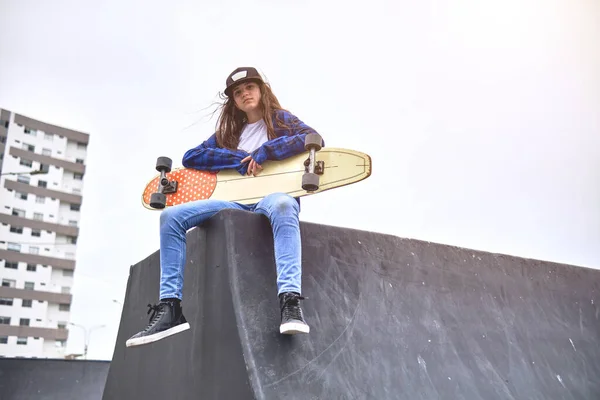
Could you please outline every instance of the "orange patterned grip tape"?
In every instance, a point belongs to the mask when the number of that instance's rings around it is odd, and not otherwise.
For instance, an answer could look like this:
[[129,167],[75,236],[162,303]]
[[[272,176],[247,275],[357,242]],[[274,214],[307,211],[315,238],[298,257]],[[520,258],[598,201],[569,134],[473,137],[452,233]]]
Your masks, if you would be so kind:
[[[216,183],[217,179],[216,174],[206,171],[202,171],[191,169],[179,169],[166,174],[167,179],[170,181],[174,180],[178,182],[177,192],[166,195],[166,206],[172,206],[193,201],[206,199],[210,198],[216,187]],[[148,184],[144,193],[143,199],[146,204],[149,204],[152,193],[158,192],[159,175]]]

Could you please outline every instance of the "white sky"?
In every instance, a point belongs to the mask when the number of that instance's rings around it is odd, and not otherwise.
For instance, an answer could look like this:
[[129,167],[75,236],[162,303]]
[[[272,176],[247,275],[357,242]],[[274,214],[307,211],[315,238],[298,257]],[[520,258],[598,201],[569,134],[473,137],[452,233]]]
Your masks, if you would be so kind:
[[[158,213],[145,210],[140,203],[141,190],[153,174],[156,156],[168,155],[180,166],[182,154],[212,134],[216,120],[207,118],[228,73],[238,66],[255,66],[265,73],[282,105],[322,134],[328,146],[357,149],[373,156],[373,175],[365,182],[303,199],[303,220],[595,268],[600,268],[600,24],[600,3],[593,0],[556,0],[370,1],[359,4],[346,1],[138,1],[57,1],[0,0],[0,107],[50,123],[90,133],[71,322],[89,326],[108,324],[92,334],[88,358],[111,359],[118,327],[121,307],[113,299],[123,300],[129,267],[158,249]],[[68,345],[70,353],[82,350],[82,332],[74,329]]]

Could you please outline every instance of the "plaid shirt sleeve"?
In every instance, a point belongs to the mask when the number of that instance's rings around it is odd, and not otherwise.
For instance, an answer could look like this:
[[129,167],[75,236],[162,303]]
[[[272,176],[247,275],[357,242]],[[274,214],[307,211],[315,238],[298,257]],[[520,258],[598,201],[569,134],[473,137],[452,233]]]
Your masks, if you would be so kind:
[[282,160],[295,155],[303,153],[305,150],[304,146],[306,134],[313,133],[317,133],[314,129],[308,126],[294,115],[284,110],[282,114],[284,122],[292,129],[282,129],[283,133],[278,137],[266,142],[252,153],[252,157],[259,165],[268,160]]
[[214,134],[197,147],[189,150],[184,154],[182,162],[183,166],[187,168],[192,168],[200,170],[204,170],[213,172],[225,169],[235,169],[242,173],[243,166],[241,164],[242,159],[250,155],[242,150],[233,151],[225,148],[218,147],[216,140],[216,134]]

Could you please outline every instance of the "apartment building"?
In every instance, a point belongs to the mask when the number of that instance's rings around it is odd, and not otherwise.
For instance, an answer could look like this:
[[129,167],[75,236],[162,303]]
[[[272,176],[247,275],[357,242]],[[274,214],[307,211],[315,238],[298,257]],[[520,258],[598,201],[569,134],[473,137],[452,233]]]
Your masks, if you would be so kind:
[[11,357],[64,358],[68,334],[67,326],[70,318],[71,295],[82,198],[82,191],[88,140],[88,134],[45,123],[28,117],[0,109],[0,352],[0,356]]

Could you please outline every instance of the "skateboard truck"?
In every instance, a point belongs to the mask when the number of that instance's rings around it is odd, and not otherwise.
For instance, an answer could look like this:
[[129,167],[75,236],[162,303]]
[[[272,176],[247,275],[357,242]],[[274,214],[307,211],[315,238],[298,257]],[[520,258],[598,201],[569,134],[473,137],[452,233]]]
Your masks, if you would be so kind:
[[178,181],[170,181],[165,175],[171,171],[172,161],[169,157],[158,157],[156,165],[156,170],[160,172],[160,176],[158,186],[158,191],[151,194],[150,205],[151,207],[159,209],[165,208],[166,204],[166,194],[175,193],[177,190]]
[[[322,175],[324,172],[324,161],[317,161],[314,166],[314,173],[318,175]],[[310,164],[310,160],[308,157],[304,162],[305,169],[305,173],[309,173],[310,172],[309,168]]]
[[308,159],[304,161],[305,172],[302,178],[302,188],[310,193],[319,189],[319,175],[323,175],[325,166],[323,161],[315,161],[316,152],[320,150],[322,146],[322,139],[320,135],[311,133],[306,136],[305,143],[305,149],[310,152]]

